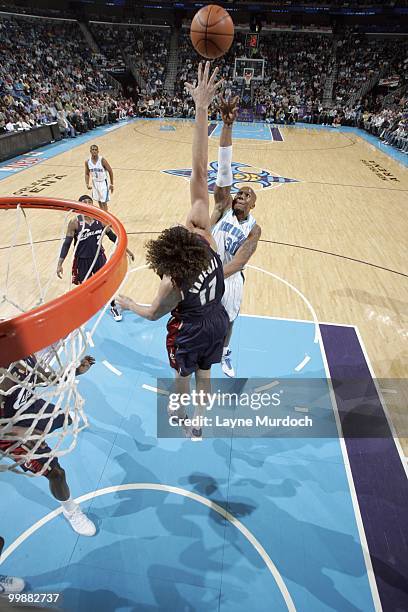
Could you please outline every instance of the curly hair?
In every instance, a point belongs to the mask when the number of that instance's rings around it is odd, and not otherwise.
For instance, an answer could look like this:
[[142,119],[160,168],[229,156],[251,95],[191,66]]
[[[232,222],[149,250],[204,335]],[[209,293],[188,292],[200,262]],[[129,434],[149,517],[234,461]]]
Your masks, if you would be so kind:
[[191,232],[182,226],[176,226],[171,228],[163,230],[157,239],[148,241],[146,248],[147,253],[146,258],[148,265],[152,269],[161,277],[165,275],[171,278],[174,284],[179,287],[192,285],[202,271],[206,269],[210,265],[211,259],[211,253],[204,242],[200,239],[198,235]]

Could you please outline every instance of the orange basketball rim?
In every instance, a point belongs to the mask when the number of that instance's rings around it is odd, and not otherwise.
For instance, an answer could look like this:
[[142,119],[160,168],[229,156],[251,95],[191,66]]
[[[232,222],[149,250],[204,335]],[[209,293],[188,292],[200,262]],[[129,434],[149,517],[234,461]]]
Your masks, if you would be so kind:
[[25,197],[0,197],[0,209],[15,209],[19,206],[24,209],[39,209],[71,211],[88,216],[111,226],[117,237],[116,249],[103,267],[81,285],[76,286],[67,293],[15,317],[0,322],[0,367],[6,367],[11,363],[36,352],[63,338],[73,330],[81,326],[113,297],[127,273],[127,235],[122,223],[114,216],[94,206],[72,201],[51,198]]

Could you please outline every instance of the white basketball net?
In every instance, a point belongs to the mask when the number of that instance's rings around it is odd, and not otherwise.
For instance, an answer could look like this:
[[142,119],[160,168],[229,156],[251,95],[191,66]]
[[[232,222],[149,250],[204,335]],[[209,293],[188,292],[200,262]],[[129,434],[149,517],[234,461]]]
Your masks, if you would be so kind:
[[[78,434],[89,425],[84,409],[84,400],[78,390],[77,369],[86,351],[87,346],[104,311],[104,309],[90,332],[83,326],[74,330],[58,342],[36,353],[34,358],[23,359],[0,369],[0,472],[10,470],[21,472],[23,466],[27,468],[35,466],[36,475],[45,474],[54,457],[60,457],[72,451],[76,445]],[[59,294],[64,293],[64,282],[56,279],[56,270],[62,243],[65,237],[69,221],[73,213],[65,212],[60,237],[51,248],[56,251],[50,256],[50,246],[46,247],[48,251],[49,273],[46,279],[39,269],[38,241],[34,240],[26,210],[19,206],[14,210],[0,211],[0,215],[15,215],[15,230],[0,268],[0,317],[4,319],[29,310],[54,298],[57,282]],[[22,225],[27,232],[28,240],[24,245],[31,253],[32,279],[36,289],[36,297],[31,304],[19,304],[12,292],[15,282],[14,264],[19,261],[17,240],[21,238]],[[99,256],[105,227],[94,261]],[[70,273],[69,284],[65,291],[72,289]],[[71,265],[68,256],[64,266]],[[25,261],[26,267],[31,262]],[[25,301],[21,295],[20,302]]]

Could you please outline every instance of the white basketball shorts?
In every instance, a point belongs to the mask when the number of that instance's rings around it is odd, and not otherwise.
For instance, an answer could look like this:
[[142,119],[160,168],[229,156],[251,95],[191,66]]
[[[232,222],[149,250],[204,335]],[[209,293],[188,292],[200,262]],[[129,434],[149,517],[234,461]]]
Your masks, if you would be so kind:
[[106,203],[109,201],[109,191],[108,180],[102,181],[94,181],[92,184],[92,199],[97,202]]
[[233,275],[225,279],[225,291],[222,299],[222,303],[228,314],[230,322],[234,321],[238,315],[240,310],[243,294],[244,278],[241,272],[238,272]]

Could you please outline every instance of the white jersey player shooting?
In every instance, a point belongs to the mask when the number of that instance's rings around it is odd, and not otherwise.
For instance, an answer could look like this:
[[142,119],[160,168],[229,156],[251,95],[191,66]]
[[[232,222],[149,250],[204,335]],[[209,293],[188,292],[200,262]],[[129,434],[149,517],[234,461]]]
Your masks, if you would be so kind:
[[225,291],[222,302],[228,314],[230,320],[229,329],[225,340],[223,356],[221,364],[224,373],[231,377],[235,376],[229,344],[232,333],[233,324],[239,313],[243,295],[244,276],[243,270],[256,249],[261,233],[261,228],[256,222],[250,211],[255,207],[256,195],[251,187],[244,186],[232,197],[231,190],[233,179],[231,163],[232,159],[232,127],[238,111],[238,97],[228,101],[221,97],[220,104],[220,109],[223,125],[220,140],[218,159],[218,171],[214,195],[215,205],[211,218],[212,234],[217,244],[217,250],[222,260],[225,280]]
[[[105,158],[99,156],[99,149],[97,145],[91,145],[90,150],[90,155],[89,159],[85,161],[85,183],[88,190],[92,190],[92,198],[94,201],[98,201],[100,208],[106,211],[108,210],[109,193],[113,193],[114,188],[113,181],[114,181],[112,168]],[[90,185],[90,180],[92,180],[92,185]],[[108,174],[109,176],[109,183],[108,180]]]

